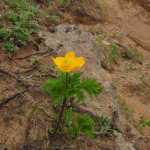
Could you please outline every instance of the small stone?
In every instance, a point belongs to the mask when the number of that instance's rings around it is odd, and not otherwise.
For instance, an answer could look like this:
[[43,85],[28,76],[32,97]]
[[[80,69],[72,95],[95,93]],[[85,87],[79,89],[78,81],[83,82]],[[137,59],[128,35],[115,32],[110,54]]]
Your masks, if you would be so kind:
[[113,131],[113,134],[116,138],[118,136],[118,132],[117,131]]
[[102,40],[102,43],[105,45],[110,45],[110,43],[106,41]]

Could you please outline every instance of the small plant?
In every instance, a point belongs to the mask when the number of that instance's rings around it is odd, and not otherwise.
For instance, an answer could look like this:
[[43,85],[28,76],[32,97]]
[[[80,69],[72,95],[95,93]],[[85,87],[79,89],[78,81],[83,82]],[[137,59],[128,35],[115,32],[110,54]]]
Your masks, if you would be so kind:
[[113,111],[119,111],[119,108],[114,106],[113,109]]
[[35,8],[32,1],[31,3],[26,2],[26,0],[5,0],[5,3],[9,5],[10,9],[12,9],[12,8],[20,11],[21,10],[28,11],[36,15],[37,14],[42,13],[38,10],[39,6]]
[[57,12],[56,14],[57,16],[61,16],[61,13]]
[[137,73],[138,75],[138,79],[139,77],[140,83],[135,85],[139,86],[138,87],[138,89],[144,89],[147,83],[145,76],[146,75],[140,74],[142,73]]
[[131,117],[129,116],[133,115],[134,111],[133,109],[129,109],[128,106],[128,104],[127,106],[125,102],[124,102],[121,104],[124,110],[124,113],[128,116],[126,117]]
[[43,59],[39,57],[39,58],[35,56],[33,56],[34,60],[33,58],[32,61],[33,63],[37,63],[39,65],[41,60]]
[[37,104],[36,102],[32,108],[32,109],[33,114],[36,110],[38,106],[38,102]]
[[120,95],[117,96],[118,100],[120,99]]
[[19,48],[16,46],[15,45],[12,41],[7,41],[3,43],[2,46],[2,50],[3,48],[6,52],[7,50],[10,51],[17,51]]
[[125,112],[126,115],[130,117],[132,114],[133,116],[134,110],[132,109],[126,109]]
[[50,48],[53,48],[55,46],[51,44],[50,43]]
[[[79,57],[75,59],[75,55],[74,52],[67,52],[66,56],[64,57],[58,57],[54,59],[53,57],[53,59],[56,64],[58,69],[64,72],[59,72],[60,76],[57,80],[51,79],[46,83],[44,84],[43,89],[44,90],[48,91],[50,96],[51,96],[51,104],[57,106],[61,109],[60,112],[59,117],[57,116],[52,119],[57,120],[57,124],[55,129],[52,134],[52,139],[57,139],[64,137],[70,134],[74,136],[74,141],[77,140],[78,135],[78,131],[79,132],[86,134],[91,138],[93,138],[96,132],[95,130],[94,132],[94,127],[92,119],[88,116],[84,115],[82,116],[76,115],[78,116],[72,116],[72,108],[70,107],[68,111],[66,109],[64,112],[66,101],[70,101],[70,97],[71,98],[75,96],[77,97],[76,105],[77,104],[83,101],[86,96],[85,97],[84,91],[86,91],[89,95],[92,100],[94,94],[96,97],[102,92],[103,88],[100,87],[101,83],[97,83],[95,79],[91,78],[84,78],[84,76],[81,80],[81,75],[84,73],[75,73],[72,75],[70,75],[70,72],[75,70],[81,67],[85,63],[83,58]],[[58,137],[54,138],[54,135],[59,132],[60,136]],[[76,123],[73,123],[72,119],[76,119]],[[59,125],[62,129],[58,131]]]
[[122,53],[122,57],[130,59],[136,58],[136,60],[140,63],[142,63],[143,57],[141,53],[139,51],[137,54],[137,51],[130,49],[128,50],[127,50]]
[[141,52],[137,53],[136,58],[137,61],[142,64],[143,57],[141,53],[139,53]]
[[53,15],[49,17],[51,18],[50,19],[55,21],[57,22],[61,21],[57,18],[59,18],[59,16]]
[[103,33],[103,30],[101,29],[94,29],[94,31],[95,31],[97,36],[99,35],[97,34]]
[[56,69],[54,68],[57,66],[53,65],[50,65],[51,74],[50,72],[50,74],[57,77],[59,76],[59,71]]
[[[106,119],[109,117],[104,117],[103,114],[100,118],[97,114],[97,116],[100,126],[101,130],[100,128],[100,134],[103,134],[107,132],[107,131],[111,131],[112,129],[111,130],[112,119],[109,123]],[[97,134],[99,133],[98,131]]]
[[117,46],[114,44],[110,44],[112,45],[107,46],[106,45],[102,51],[104,58],[103,56],[102,62],[102,66],[103,68],[108,70],[111,71],[114,69],[113,64],[115,61],[117,64],[117,61],[116,61],[119,57],[119,52]]
[[99,41],[100,41],[102,37],[97,37],[96,40]]
[[109,117],[104,117],[103,114],[100,118],[97,114],[98,121],[99,119],[99,124],[101,125],[106,123],[107,121],[105,120]]
[[114,61],[118,58],[119,54],[117,46],[115,44],[111,44],[110,46],[111,50],[111,53],[109,55],[110,62],[113,62]]
[[62,42],[58,42],[59,45],[62,46],[64,41],[60,41]]
[[135,127],[139,129],[141,133],[141,131],[143,130],[141,129],[147,126],[150,126],[150,119],[149,121],[143,118],[138,122],[140,123],[136,124],[136,122],[133,123]]
[[72,0],[60,0],[60,6],[65,8],[69,6],[71,1]]
[[28,119],[27,115],[24,113],[22,113],[22,116],[26,118],[27,119]]
[[99,12],[101,16],[102,22],[104,22],[103,15],[103,13],[102,9],[106,7],[101,4],[97,2],[97,5],[100,11]]
[[[28,42],[32,41],[31,34],[36,32],[38,25],[36,21],[29,20],[36,14],[34,7],[32,6],[33,2],[29,4],[24,1],[26,0],[17,1],[16,3],[16,0],[5,0],[5,3],[9,4],[10,7],[14,7],[12,8],[17,10],[19,11],[11,11],[13,10],[7,11],[7,13],[2,18],[8,20],[8,26],[6,30],[6,28],[2,28],[0,31],[0,37],[3,41],[2,48],[5,50],[13,51],[17,51],[18,50],[20,45],[26,45],[26,42]],[[28,5],[25,5],[26,4]],[[16,13],[17,12],[19,13]]]
[[135,50],[129,49],[130,50],[125,50],[122,54],[123,57],[131,59],[131,58],[135,57],[137,52]]
[[125,72],[130,72],[136,70],[134,67],[133,69],[131,65],[129,68],[124,68]]

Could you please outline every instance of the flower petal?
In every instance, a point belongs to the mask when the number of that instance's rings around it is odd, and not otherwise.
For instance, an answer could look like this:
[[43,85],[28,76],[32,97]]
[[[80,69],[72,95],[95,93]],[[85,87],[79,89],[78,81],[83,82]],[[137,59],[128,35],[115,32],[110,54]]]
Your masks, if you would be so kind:
[[72,70],[66,69],[65,69],[62,67],[58,67],[56,68],[63,72],[70,72]]
[[85,62],[83,57],[79,57],[77,58],[76,58],[74,62],[74,66],[78,66],[79,68],[83,66]]
[[52,58],[55,63],[57,66],[61,66],[62,62],[64,61],[64,57],[58,57],[55,59],[56,58]]
[[75,53],[73,52],[67,52],[65,56],[65,58],[67,58],[72,61],[74,61],[75,57]]
[[75,66],[69,70],[71,71],[69,72],[76,70],[80,68],[79,66]]

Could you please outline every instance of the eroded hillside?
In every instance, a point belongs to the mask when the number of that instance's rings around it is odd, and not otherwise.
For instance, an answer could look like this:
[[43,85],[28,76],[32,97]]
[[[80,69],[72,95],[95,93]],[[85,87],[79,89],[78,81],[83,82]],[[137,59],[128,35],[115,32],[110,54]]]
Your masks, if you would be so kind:
[[[108,118],[107,122],[112,121],[110,126],[111,130],[106,131],[106,133],[97,135],[91,140],[83,134],[79,134],[78,140],[72,145],[67,148],[65,146],[73,140],[72,135],[51,145],[55,149],[87,149],[91,150],[100,149],[107,149],[116,150],[122,148],[146,150],[150,149],[150,129],[149,125],[150,115],[150,36],[150,20],[149,11],[150,9],[148,0],[95,0],[73,0],[56,0],[55,2],[50,0],[31,0],[27,2],[23,0],[17,2],[10,0],[5,0],[0,2],[0,94],[1,92],[0,101],[0,147],[2,150],[11,149],[45,149],[49,148],[51,143],[50,136],[50,129],[56,125],[52,124],[57,120],[58,107],[52,107],[50,104],[51,100],[47,93],[43,93],[41,90],[48,78],[55,79],[59,76],[54,68],[52,58],[60,55],[64,57],[64,52],[71,50],[75,52],[77,56],[83,55],[87,63],[82,70],[87,78],[91,76],[98,79],[102,84],[104,91],[98,99],[91,103],[88,99],[78,107],[68,102],[67,109],[74,107],[73,114],[86,114],[92,117],[94,121],[94,127],[97,132],[102,128],[98,123],[95,115],[103,115]],[[69,26],[64,28],[59,24],[65,24]],[[75,24],[78,28],[71,25]],[[111,131],[116,130],[117,132]]]

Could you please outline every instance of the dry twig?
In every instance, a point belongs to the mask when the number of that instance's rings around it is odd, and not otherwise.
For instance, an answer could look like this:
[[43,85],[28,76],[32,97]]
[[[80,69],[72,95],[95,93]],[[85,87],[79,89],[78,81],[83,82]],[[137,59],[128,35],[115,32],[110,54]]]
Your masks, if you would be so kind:
[[29,87],[33,85],[32,84],[23,80],[23,79],[18,78],[15,74],[12,74],[12,73],[0,68],[0,72],[2,72],[11,76],[18,80],[18,82],[21,82],[25,87]]
[[1,100],[2,102],[0,104],[0,109],[1,109],[3,105],[7,103],[11,100],[15,98],[17,96],[29,90],[31,88],[29,88],[25,90],[17,93],[7,98],[5,98]]
[[50,51],[48,50],[44,52],[39,52],[32,54],[30,54],[26,56],[17,58],[13,58],[13,59],[20,60],[27,58],[33,55],[42,54],[48,53]]

